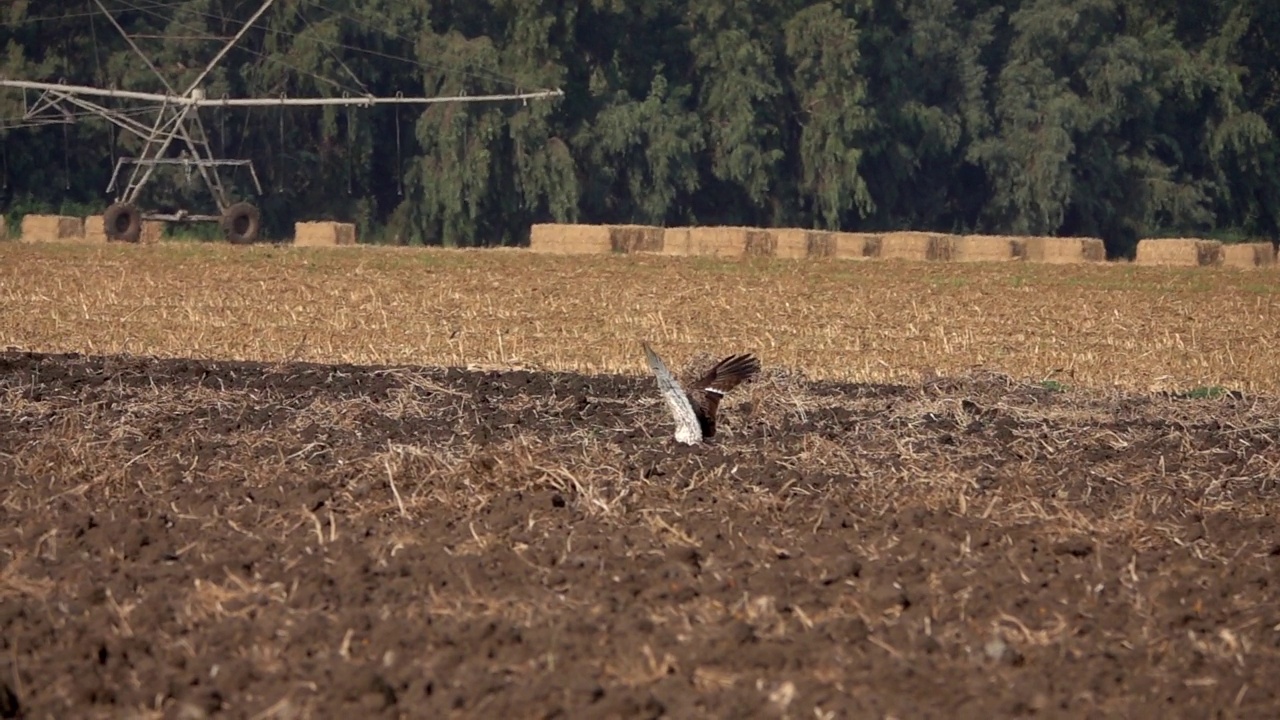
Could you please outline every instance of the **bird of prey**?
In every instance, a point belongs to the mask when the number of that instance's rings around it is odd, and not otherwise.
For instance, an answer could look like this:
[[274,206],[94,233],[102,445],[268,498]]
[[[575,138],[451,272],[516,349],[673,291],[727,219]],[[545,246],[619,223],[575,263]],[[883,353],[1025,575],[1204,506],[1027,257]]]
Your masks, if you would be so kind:
[[647,343],[642,342],[649,366],[656,378],[658,386],[676,423],[675,439],[684,444],[693,445],[716,435],[716,415],[720,401],[725,394],[741,383],[753,377],[760,369],[759,361],[750,354],[733,355],[725,358],[714,366],[694,384],[692,391],[686,392],[667,368],[661,359]]

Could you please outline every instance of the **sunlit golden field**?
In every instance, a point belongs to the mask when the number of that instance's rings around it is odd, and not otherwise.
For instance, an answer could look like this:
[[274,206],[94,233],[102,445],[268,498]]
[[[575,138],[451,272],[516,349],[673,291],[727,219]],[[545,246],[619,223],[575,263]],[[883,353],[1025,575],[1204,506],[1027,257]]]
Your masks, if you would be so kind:
[[755,351],[770,365],[800,368],[813,377],[873,381],[918,381],[924,373],[950,374],[982,367],[1021,377],[1067,384],[1153,389],[1219,386],[1245,390],[1280,389],[1274,316],[1277,306],[1276,271],[1016,264],[901,263],[890,261],[725,261],[647,256],[542,256],[516,250],[459,251],[362,247],[328,249],[182,244],[148,246],[0,244],[0,345],[40,351],[387,364],[470,365],[642,373],[641,337],[677,363],[696,352]]

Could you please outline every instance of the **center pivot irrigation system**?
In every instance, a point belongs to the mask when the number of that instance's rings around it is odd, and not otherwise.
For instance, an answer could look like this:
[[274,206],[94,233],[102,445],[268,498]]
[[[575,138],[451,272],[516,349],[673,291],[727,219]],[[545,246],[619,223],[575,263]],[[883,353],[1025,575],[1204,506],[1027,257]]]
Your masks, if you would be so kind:
[[[87,114],[104,119],[144,140],[141,157],[119,157],[106,191],[116,197],[103,215],[104,233],[112,240],[138,242],[143,220],[190,222],[218,221],[229,242],[250,244],[258,239],[261,226],[260,210],[248,201],[231,202],[219,174],[220,167],[247,166],[259,196],[263,192],[251,159],[223,159],[215,157],[198,110],[208,107],[301,106],[371,106],[383,104],[425,105],[439,103],[478,103],[539,100],[564,95],[560,89],[515,94],[439,97],[380,97],[374,96],[314,98],[207,98],[201,84],[276,0],[266,0],[181,93],[168,82],[100,0],[92,1],[163,85],[165,94],[0,78],[0,86],[40,91],[38,98],[24,107],[23,123],[29,125],[73,123],[77,114]],[[182,209],[170,214],[140,211],[137,201],[157,166],[176,165],[197,170],[215,203],[217,215],[192,213]],[[151,126],[136,119],[143,113],[107,107],[95,100],[104,98],[128,101],[151,106],[155,119]],[[125,166],[130,166],[124,184],[117,183]],[[181,157],[172,157],[171,147],[179,146]]]

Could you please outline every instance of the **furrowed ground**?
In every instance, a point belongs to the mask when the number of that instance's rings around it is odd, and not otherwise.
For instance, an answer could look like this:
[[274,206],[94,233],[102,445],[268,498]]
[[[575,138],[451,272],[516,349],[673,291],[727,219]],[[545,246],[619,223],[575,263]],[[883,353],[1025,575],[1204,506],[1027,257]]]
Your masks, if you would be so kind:
[[[1091,267],[718,263],[649,258],[544,258],[524,254],[202,247],[0,247],[0,347],[0,437],[0,634],[0,714],[34,717],[885,717],[1100,716],[1274,717],[1280,659],[1276,474],[1280,461],[1271,274]],[[755,350],[767,366],[761,378],[731,395],[714,445],[675,447],[669,420],[637,350],[643,336],[677,366],[700,367],[721,353]]]

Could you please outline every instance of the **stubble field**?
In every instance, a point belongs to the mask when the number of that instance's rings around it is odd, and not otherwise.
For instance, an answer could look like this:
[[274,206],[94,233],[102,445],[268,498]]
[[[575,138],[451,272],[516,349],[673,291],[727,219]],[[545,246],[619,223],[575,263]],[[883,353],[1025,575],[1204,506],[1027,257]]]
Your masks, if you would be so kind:
[[[1280,654],[1276,473],[1280,463],[1273,274],[1148,268],[705,262],[646,257],[556,258],[496,253],[207,247],[0,247],[0,534],[0,715],[33,717],[996,717],[1275,717]],[[766,370],[727,401],[714,445],[678,448],[637,344],[643,336],[674,365],[691,371],[728,352],[757,352]]]

